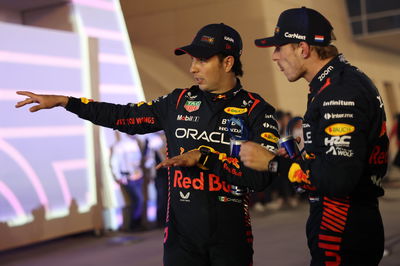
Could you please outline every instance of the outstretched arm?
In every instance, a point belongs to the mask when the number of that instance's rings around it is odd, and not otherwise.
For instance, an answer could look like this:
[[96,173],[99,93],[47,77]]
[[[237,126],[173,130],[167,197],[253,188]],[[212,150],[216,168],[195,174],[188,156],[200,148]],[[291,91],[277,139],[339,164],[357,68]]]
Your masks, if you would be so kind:
[[67,96],[57,95],[41,95],[37,94],[27,91],[17,91],[16,93],[19,95],[23,95],[29,97],[25,99],[25,100],[17,102],[18,103],[14,106],[17,108],[30,104],[37,103],[37,105],[32,106],[29,110],[31,111],[29,112],[34,112],[38,111],[42,109],[50,109],[54,107],[59,106],[65,107],[67,104],[69,99]]

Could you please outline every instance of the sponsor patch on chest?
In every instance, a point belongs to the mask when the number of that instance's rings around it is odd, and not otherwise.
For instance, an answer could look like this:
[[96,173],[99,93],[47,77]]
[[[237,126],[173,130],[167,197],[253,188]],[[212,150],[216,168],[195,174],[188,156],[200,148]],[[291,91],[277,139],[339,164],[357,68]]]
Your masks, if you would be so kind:
[[200,104],[201,106],[201,101],[192,101],[188,100],[184,105],[185,110],[189,112],[193,112],[199,110]]

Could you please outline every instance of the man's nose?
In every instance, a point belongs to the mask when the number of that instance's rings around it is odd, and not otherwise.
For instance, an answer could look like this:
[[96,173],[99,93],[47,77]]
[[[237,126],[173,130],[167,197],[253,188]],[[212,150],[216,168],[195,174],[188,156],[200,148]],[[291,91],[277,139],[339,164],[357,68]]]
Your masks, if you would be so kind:
[[197,62],[194,60],[192,60],[190,68],[190,72],[193,73],[197,73],[198,71]]
[[275,48],[274,52],[272,54],[272,60],[275,61],[279,60],[279,54],[277,50],[277,48]]

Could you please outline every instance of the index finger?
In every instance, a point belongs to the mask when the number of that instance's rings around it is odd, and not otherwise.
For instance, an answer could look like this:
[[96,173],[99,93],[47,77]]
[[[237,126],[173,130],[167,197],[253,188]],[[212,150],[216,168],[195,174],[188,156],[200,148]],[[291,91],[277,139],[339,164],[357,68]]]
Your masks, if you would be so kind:
[[32,97],[36,95],[36,94],[33,93],[29,91],[17,91],[16,94],[20,95],[29,96],[27,97]]

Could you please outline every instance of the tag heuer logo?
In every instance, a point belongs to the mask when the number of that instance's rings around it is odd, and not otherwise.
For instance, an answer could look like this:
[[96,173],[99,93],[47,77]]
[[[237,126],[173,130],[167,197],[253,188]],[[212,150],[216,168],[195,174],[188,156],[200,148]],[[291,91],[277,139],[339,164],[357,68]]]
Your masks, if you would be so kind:
[[185,105],[184,106],[185,109],[189,112],[193,112],[198,110],[200,106],[201,102],[202,101],[186,101]]

